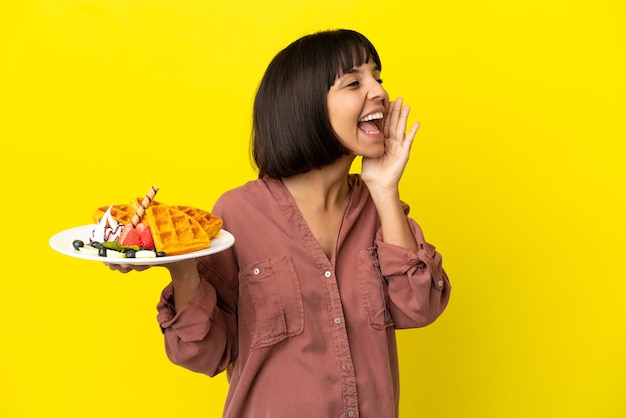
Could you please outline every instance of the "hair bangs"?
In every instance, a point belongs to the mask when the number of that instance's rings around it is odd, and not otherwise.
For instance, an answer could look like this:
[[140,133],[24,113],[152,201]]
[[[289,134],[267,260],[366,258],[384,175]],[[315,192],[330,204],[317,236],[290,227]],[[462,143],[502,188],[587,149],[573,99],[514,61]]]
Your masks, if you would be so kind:
[[328,72],[328,88],[333,85],[336,79],[354,68],[358,67],[370,61],[375,63],[380,72],[383,68],[378,54],[374,46],[369,40],[359,33],[351,30],[340,30],[331,33],[335,37],[326,45],[327,51],[327,55],[331,60],[330,64],[327,68],[335,73]]

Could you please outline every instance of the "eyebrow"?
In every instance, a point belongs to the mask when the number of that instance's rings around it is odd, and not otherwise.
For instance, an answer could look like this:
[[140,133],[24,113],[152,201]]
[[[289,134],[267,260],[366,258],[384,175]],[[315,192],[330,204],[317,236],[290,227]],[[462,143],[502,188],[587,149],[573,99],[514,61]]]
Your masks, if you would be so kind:
[[[339,78],[341,78],[347,75],[357,73],[363,72],[358,68],[360,67],[353,67],[344,73],[339,76]],[[378,65],[374,64],[373,72],[380,71],[378,67]]]
[[[359,67],[353,67],[344,74],[349,74],[354,73],[361,72],[361,70],[359,70]],[[374,64],[373,71],[380,71],[377,64]]]

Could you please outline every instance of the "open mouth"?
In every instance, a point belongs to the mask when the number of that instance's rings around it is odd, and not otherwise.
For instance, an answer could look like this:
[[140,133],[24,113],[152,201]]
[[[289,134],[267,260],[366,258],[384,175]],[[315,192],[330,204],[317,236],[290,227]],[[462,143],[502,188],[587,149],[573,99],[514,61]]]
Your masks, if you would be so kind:
[[380,134],[382,131],[382,121],[384,116],[382,112],[378,112],[367,115],[358,122],[359,129],[368,134]]

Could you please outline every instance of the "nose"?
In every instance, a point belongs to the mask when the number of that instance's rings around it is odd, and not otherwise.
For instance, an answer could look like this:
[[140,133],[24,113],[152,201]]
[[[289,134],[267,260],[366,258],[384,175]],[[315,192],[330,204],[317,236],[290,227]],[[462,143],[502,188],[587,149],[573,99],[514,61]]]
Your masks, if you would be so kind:
[[370,81],[371,85],[368,91],[368,98],[372,100],[381,100],[385,101],[385,99],[389,97],[386,91],[378,80],[372,77]]

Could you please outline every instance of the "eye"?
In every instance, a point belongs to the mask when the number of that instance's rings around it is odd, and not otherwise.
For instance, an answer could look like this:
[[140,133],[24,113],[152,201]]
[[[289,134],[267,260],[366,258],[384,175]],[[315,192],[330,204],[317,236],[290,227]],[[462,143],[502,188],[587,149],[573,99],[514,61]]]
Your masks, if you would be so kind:
[[383,80],[381,79],[377,79],[377,81],[379,84],[383,84]]
[[359,82],[358,81],[354,81],[346,85],[346,87],[357,87],[359,86]]

